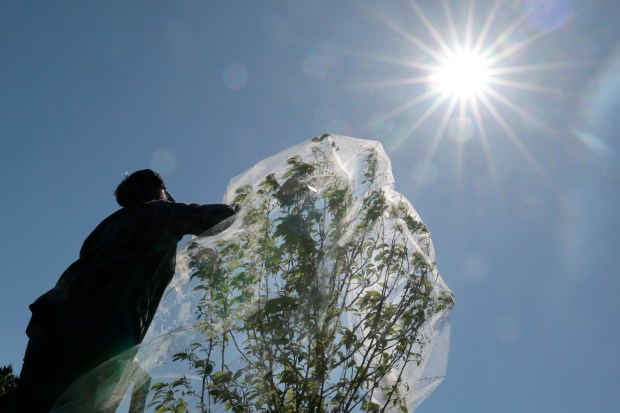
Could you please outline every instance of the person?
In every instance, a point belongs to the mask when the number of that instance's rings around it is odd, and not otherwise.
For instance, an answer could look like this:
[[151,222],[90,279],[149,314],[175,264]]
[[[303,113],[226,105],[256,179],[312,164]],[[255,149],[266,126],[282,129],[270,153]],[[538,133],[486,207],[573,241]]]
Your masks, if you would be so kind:
[[148,168],[132,173],[120,183],[115,192],[116,200],[122,208],[103,220],[84,241],[78,259],[66,269],[54,287],[36,300],[30,307],[32,315],[26,331],[29,338],[17,391],[17,411],[32,412],[49,412],[65,389],[79,377],[101,363],[142,342],[167,285],[174,275],[177,243],[187,234],[199,235],[235,214],[234,208],[224,204],[203,205],[178,203],[168,192],[161,176]]

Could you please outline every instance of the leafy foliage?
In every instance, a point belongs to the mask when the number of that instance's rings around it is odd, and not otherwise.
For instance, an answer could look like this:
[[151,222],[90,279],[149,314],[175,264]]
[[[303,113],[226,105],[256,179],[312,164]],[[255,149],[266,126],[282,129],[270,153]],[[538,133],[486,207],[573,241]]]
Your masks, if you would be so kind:
[[0,368],[0,398],[1,398],[10,393],[16,391],[18,382],[18,378],[13,372],[12,365],[6,365],[1,367]]
[[169,383],[159,382],[154,383],[151,388],[154,392],[153,398],[148,407],[154,407],[156,413],[163,413],[167,412],[174,413],[183,413],[187,411],[188,402],[183,398],[194,393],[190,388],[188,379],[184,376],[183,376]]
[[331,154],[339,148],[327,134],[313,139],[312,157],[297,156],[289,157],[284,173],[267,175],[256,187],[244,186],[237,189],[235,203],[241,205],[242,230],[235,238],[219,240],[214,248],[206,248],[197,243],[189,246],[192,275],[201,298],[196,313],[197,325],[202,331],[204,340],[175,355],[173,360],[185,364],[200,380],[200,388],[191,385],[186,375],[168,383],[158,382],[151,387],[154,393],[150,406],[158,412],[186,412],[188,395],[199,397],[202,412],[214,411],[216,406],[232,412],[408,412],[407,397],[410,388],[403,376],[405,369],[422,363],[428,339],[422,327],[431,318],[452,308],[453,296],[447,288],[437,288],[435,263],[429,260],[431,245],[428,231],[404,199],[390,199],[376,182],[380,178],[376,149],[368,149],[360,178],[367,190],[361,202],[357,202],[353,179],[334,166]]
[[0,367],[0,412],[9,411],[13,411],[15,407],[15,399],[18,382],[18,376],[14,374],[11,364]]

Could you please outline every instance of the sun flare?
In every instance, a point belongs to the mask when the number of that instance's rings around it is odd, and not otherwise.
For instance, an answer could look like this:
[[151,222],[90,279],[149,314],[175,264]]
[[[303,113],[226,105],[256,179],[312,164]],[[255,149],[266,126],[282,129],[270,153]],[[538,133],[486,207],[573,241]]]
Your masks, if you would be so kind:
[[488,63],[481,55],[476,53],[472,50],[463,50],[456,52],[450,52],[448,56],[443,60],[441,65],[435,72],[430,74],[429,78],[429,82],[432,88],[438,92],[451,97],[455,97],[460,99],[467,98],[471,99],[477,96],[482,96],[488,87],[489,75],[489,67]]
[[[573,62],[552,61],[533,63],[522,60],[525,55],[521,52],[551,31],[532,31],[528,21],[531,13],[515,15],[513,20],[507,20],[505,16],[515,11],[505,9],[506,2],[495,0],[486,7],[472,0],[442,0],[432,3],[442,8],[427,6],[432,13],[427,14],[416,1],[406,2],[412,9],[411,24],[403,25],[401,21],[390,18],[381,11],[369,8],[368,13],[403,41],[406,46],[402,55],[392,55],[360,53],[362,57],[397,65],[408,69],[410,74],[405,77],[370,81],[370,87],[412,87],[416,93],[370,121],[369,128],[378,128],[384,125],[393,125],[396,117],[406,117],[397,135],[391,137],[390,144],[395,150],[409,140],[424,137],[429,143],[426,156],[429,166],[444,139],[458,146],[457,165],[462,165],[465,144],[474,140],[480,143],[496,191],[501,194],[503,190],[496,161],[491,145],[491,138],[501,135],[506,138],[558,195],[559,193],[550,177],[527,146],[514,123],[515,115],[525,124],[547,126],[532,108],[532,104],[522,104],[523,96],[531,98],[533,94],[548,94],[558,96],[573,96],[551,85],[541,84],[535,79],[544,72],[569,68],[575,66]],[[429,167],[420,168],[419,182],[423,182]],[[415,133],[425,125],[428,131],[425,135]],[[456,17],[453,9],[458,10]]]

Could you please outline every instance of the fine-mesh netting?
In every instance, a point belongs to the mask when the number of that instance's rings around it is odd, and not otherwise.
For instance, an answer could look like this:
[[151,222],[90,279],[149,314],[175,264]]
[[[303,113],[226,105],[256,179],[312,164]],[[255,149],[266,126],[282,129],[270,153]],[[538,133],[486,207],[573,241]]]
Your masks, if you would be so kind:
[[[113,411],[198,412],[411,412],[441,383],[446,371],[450,329],[448,317],[454,297],[438,273],[430,234],[413,207],[402,195],[394,191],[390,161],[379,142],[323,134],[262,161],[231,181],[223,202],[238,205],[240,212],[203,236],[197,237],[179,248],[176,273],[162,301],[143,344],[99,366],[74,383],[57,403],[53,412]],[[96,389],[96,400],[80,396],[92,393]]]

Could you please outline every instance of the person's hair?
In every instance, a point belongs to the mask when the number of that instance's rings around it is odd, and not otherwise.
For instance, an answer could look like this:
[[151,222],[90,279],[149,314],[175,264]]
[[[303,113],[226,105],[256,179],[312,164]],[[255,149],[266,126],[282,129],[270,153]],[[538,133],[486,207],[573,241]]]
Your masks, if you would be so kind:
[[150,201],[160,199],[162,190],[154,188],[142,188],[138,183],[131,179],[124,179],[117,187],[114,193],[118,204],[123,207],[136,204]]
[[118,186],[115,192],[116,199],[118,204],[124,207],[129,205],[162,199],[166,199],[170,202],[175,202],[166,190],[166,187],[163,178],[156,172],[150,169],[145,169],[134,172],[130,176],[126,174],[125,178]]

